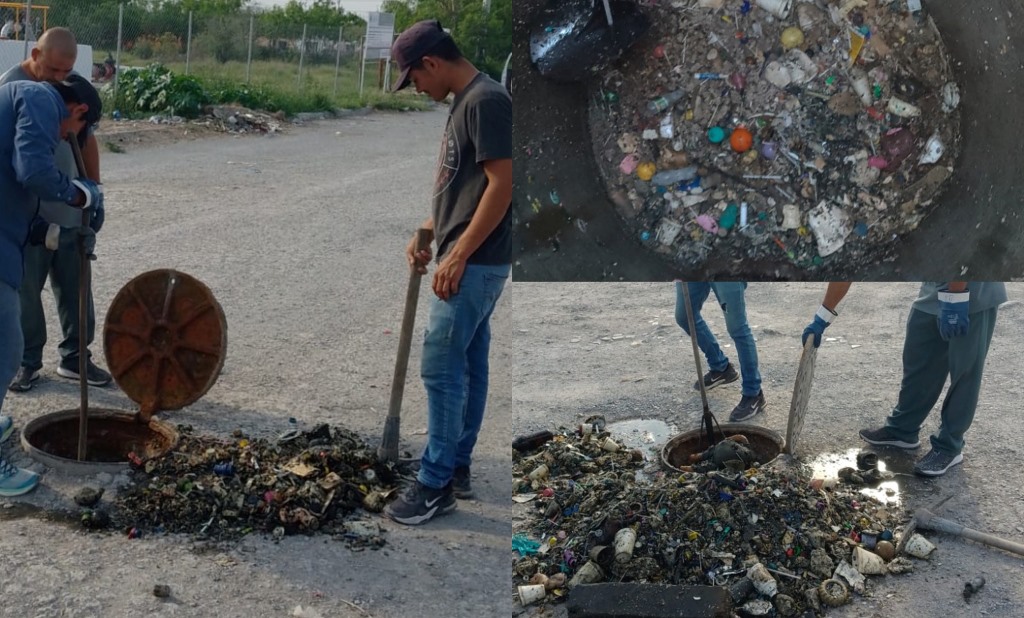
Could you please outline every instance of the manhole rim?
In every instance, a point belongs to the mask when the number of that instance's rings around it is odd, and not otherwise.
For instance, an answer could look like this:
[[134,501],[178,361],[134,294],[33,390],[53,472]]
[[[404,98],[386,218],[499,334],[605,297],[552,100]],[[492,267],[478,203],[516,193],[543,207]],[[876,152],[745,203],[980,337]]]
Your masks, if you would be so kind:
[[[51,424],[64,421],[79,419],[79,408],[72,408],[47,413],[34,418],[27,423],[20,432],[20,441],[23,449],[34,460],[51,468],[65,473],[79,475],[93,475],[106,472],[115,475],[129,469],[129,462],[100,462],[82,461],[61,457],[47,452],[32,443],[31,438]],[[165,454],[177,448],[181,437],[178,431],[169,423],[152,418],[148,424],[151,431],[162,435],[169,441]],[[97,408],[89,407],[89,420],[106,419],[115,419],[126,422],[136,422],[134,413],[124,410],[109,408]]]
[[[761,462],[761,466],[773,462],[784,453],[785,445],[785,440],[782,434],[772,429],[759,425],[748,423],[725,423],[715,428],[717,433],[718,427],[726,437],[739,433],[749,434],[750,433],[757,434],[776,443],[780,449],[777,455],[768,461]],[[700,436],[705,431],[701,429],[694,429],[672,436],[663,446],[660,453],[661,462],[664,467],[678,473],[684,472],[670,463],[668,457],[670,448],[681,442]]]

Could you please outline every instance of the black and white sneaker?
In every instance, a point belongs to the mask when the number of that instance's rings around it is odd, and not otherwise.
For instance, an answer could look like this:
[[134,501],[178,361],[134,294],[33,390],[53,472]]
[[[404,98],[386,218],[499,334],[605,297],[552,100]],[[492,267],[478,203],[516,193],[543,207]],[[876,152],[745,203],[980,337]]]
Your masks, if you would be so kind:
[[734,408],[730,415],[730,422],[740,422],[749,419],[765,410],[766,406],[766,401],[762,390],[755,396],[742,396],[740,403]]
[[883,427],[875,429],[864,429],[860,430],[859,434],[862,439],[870,444],[882,446],[891,446],[903,449],[911,450],[919,448],[921,441],[910,442],[904,441],[891,434],[887,428]]
[[933,449],[914,465],[914,470],[918,475],[929,476],[940,476],[944,474],[952,467],[963,462],[963,454],[952,455],[948,455]]
[[[703,378],[705,390],[710,390],[720,385],[731,383],[739,379],[739,374],[730,362],[723,371],[718,371],[711,370],[706,373]],[[693,386],[694,390],[700,390],[700,385],[699,381],[695,381]]]
[[454,496],[458,499],[470,499],[474,497],[473,490],[471,484],[471,479],[470,468],[467,466],[457,466],[454,471],[453,479],[451,484]]
[[389,504],[385,509],[385,515],[394,521],[407,525],[417,525],[427,522],[435,516],[453,511],[457,507],[451,484],[442,489],[436,489],[428,487],[416,481],[407,487],[398,498]]
[[[92,386],[102,387],[106,386],[112,382],[112,376],[106,371],[100,368],[96,365],[90,359],[87,363],[87,383]],[[72,363],[61,362],[58,366],[57,372],[59,376],[69,379],[76,380],[80,380],[79,368],[77,360]]]

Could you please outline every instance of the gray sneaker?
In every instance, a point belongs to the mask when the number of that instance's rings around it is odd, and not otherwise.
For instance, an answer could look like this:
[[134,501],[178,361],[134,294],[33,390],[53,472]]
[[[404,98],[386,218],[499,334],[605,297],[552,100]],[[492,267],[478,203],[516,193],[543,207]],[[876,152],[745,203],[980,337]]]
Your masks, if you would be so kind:
[[27,392],[33,387],[33,383],[40,378],[40,373],[39,369],[30,369],[22,365],[12,382],[8,385],[8,389],[13,392]]
[[31,491],[39,484],[39,475],[35,472],[17,467],[7,461],[6,459],[0,458],[0,496],[5,497],[12,497],[22,495]]
[[452,512],[456,507],[456,500],[452,492],[451,485],[441,489],[430,488],[416,481],[407,487],[398,498],[389,504],[385,509],[385,515],[394,521],[407,525],[418,525],[428,521],[437,515]]
[[459,466],[455,468],[452,483],[452,487],[454,496],[459,499],[472,499],[474,495],[471,485],[471,479],[470,468],[467,466]]
[[[734,382],[739,379],[739,374],[730,362],[722,371],[709,370],[703,377],[704,387],[706,391],[712,390],[718,386]],[[694,390],[700,390],[700,381],[695,381],[693,386]]]
[[891,446],[903,449],[912,450],[920,447],[920,441],[908,442],[902,440],[892,435],[886,427],[874,429],[864,429],[860,430],[859,435],[862,439],[870,444],[882,446]]
[[766,409],[766,401],[762,390],[755,396],[742,396],[741,401],[731,412],[729,420],[732,422],[741,422],[749,419],[762,412]]
[[933,449],[914,465],[914,470],[918,475],[929,476],[940,476],[944,474],[952,467],[963,462],[963,454],[950,455],[939,452],[933,448]]

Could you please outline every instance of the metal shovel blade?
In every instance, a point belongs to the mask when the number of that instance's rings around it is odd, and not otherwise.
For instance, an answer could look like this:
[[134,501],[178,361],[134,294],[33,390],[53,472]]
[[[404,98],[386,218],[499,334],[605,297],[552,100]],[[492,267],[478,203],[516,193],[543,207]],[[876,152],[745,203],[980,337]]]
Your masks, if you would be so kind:
[[552,0],[531,29],[530,38],[531,60],[543,76],[554,80],[571,82],[584,80],[620,57],[650,28],[650,22],[635,3],[627,0],[611,0],[607,3],[613,25],[609,27],[609,19],[603,3],[592,0]]
[[803,427],[810,395],[814,372],[814,365],[817,351],[812,337],[808,337],[803,349],[799,364],[791,403],[785,443],[785,453],[795,455],[797,442]]

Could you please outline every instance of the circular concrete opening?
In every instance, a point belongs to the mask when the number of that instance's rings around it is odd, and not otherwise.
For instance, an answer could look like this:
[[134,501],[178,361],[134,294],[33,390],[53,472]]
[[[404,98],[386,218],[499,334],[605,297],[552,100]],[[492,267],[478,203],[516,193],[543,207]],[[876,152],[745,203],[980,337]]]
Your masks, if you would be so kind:
[[[726,437],[739,434],[746,436],[749,441],[749,446],[757,455],[762,464],[772,461],[782,452],[784,445],[784,438],[775,431],[757,425],[747,424],[727,424],[721,426],[721,432]],[[665,466],[677,472],[682,472],[681,467],[688,464],[688,455],[705,451],[709,445],[702,429],[698,429],[679,434],[668,441],[662,450],[662,461]]]
[[91,474],[106,472],[115,474],[127,469],[131,453],[142,460],[162,456],[177,445],[179,438],[177,431],[168,424],[153,420],[148,423],[139,423],[133,414],[118,410],[90,408],[87,429],[87,461],[77,461],[79,409],[61,410],[33,419],[24,428],[21,439],[23,447],[33,458],[51,467],[68,473]]

